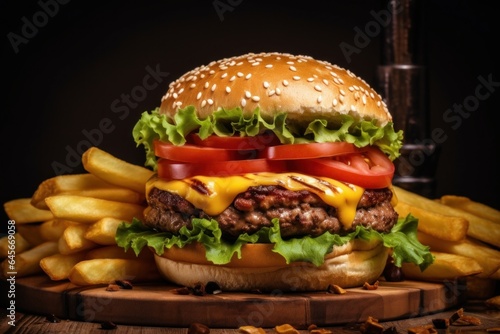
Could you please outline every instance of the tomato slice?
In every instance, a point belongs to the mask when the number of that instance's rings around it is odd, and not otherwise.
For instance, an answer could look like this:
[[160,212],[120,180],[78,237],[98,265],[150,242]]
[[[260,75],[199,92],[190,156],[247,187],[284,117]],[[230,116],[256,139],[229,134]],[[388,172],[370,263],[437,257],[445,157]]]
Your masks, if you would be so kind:
[[287,144],[267,147],[262,153],[261,156],[273,160],[285,160],[308,159],[312,159],[348,154],[359,152],[359,149],[353,144],[345,142],[333,142],[329,143],[316,143],[294,144]]
[[327,177],[360,186],[364,188],[369,188],[374,189],[387,187],[391,185],[395,167],[391,160],[382,152],[376,148],[365,148],[363,152],[344,155],[328,158],[322,158],[306,160],[290,160],[289,165],[291,170],[307,174]]
[[203,147],[188,144],[182,145],[175,145],[160,141],[154,141],[154,150],[157,157],[180,162],[200,163],[213,160],[220,161],[240,160],[245,159],[251,159],[257,157],[257,150],[230,150],[221,148]]
[[201,163],[186,163],[164,159],[159,159],[157,172],[159,177],[168,180],[177,180],[202,175],[207,176],[222,177],[252,173],[268,172],[277,173],[282,173],[287,171],[287,165],[285,161],[273,161],[265,159],[238,160],[228,161],[209,161]]
[[231,136],[223,137],[215,135],[212,135],[203,140],[196,134],[189,134],[187,137],[189,142],[199,146],[217,148],[223,148],[229,150],[262,150],[268,146],[281,144],[278,138],[274,133],[265,133],[254,136]]

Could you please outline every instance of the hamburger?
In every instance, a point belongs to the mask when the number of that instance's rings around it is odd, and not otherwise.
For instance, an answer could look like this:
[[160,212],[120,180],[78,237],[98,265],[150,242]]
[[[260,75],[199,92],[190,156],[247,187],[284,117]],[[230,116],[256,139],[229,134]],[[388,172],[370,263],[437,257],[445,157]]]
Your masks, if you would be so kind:
[[256,290],[304,291],[323,290],[333,284],[348,288],[372,282],[380,277],[388,260],[399,266],[404,262],[414,262],[424,270],[433,260],[429,250],[416,240],[417,221],[413,216],[399,217],[394,208],[397,200],[391,189],[394,164],[402,144],[403,132],[394,130],[391,116],[381,97],[361,78],[336,65],[309,57],[280,53],[252,53],[219,60],[193,69],[171,83],[158,108],[142,114],[132,132],[136,143],[145,147],[146,165],[157,171],[146,185],[147,208],[143,220],[121,225],[116,234],[117,244],[125,249],[133,248],[136,253],[148,248],[154,252],[157,266],[164,278],[179,285],[190,286],[201,283],[215,282],[224,290]]

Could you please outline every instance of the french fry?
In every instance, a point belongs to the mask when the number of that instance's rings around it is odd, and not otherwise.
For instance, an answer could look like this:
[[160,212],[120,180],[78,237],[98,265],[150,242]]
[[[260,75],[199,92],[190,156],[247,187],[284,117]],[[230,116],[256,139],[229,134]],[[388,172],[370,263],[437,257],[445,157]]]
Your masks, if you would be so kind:
[[491,279],[500,280],[500,270],[497,270],[496,272],[491,275],[490,276],[489,278]]
[[22,235],[30,244],[32,247],[43,243],[49,240],[45,240],[41,234],[41,223],[35,223],[37,224],[30,223],[32,224],[24,224],[16,225],[16,229],[18,234]]
[[402,268],[404,275],[407,279],[412,279],[426,281],[439,281],[455,279],[459,277],[465,277],[478,274],[482,272],[482,268],[476,260],[472,258],[454,254],[435,252],[431,252],[435,257],[434,263],[432,264],[423,271],[416,265],[411,263],[403,263]]
[[30,243],[19,233],[15,233],[12,237],[6,236],[0,239],[0,258],[4,258],[9,255],[9,251],[18,254],[31,248]]
[[[399,201],[421,208],[421,209],[446,215],[451,216],[461,217],[465,219],[470,223],[466,234],[471,237],[500,248],[500,229],[497,224],[491,221],[469,213],[440,203],[395,186],[393,188]],[[419,217],[415,214],[417,218]]]
[[492,221],[496,223],[500,223],[500,211],[494,208],[479,202],[473,201],[469,198],[464,196],[448,195],[441,196],[440,203],[465,211],[482,218]]
[[53,177],[42,182],[38,187],[31,199],[31,204],[40,209],[49,209],[45,202],[45,198],[57,195],[73,195],[91,197],[121,202],[134,203],[139,204],[145,201],[144,195],[132,190],[107,183],[92,174],[75,174],[71,175],[64,175]]
[[53,214],[48,210],[42,210],[35,207],[31,204],[31,198],[18,198],[4,203],[4,209],[9,219],[16,221],[16,224],[20,224],[41,222],[49,220],[53,218]]
[[144,206],[130,203],[126,203],[94,198],[81,196],[67,195],[59,195],[46,198],[46,202],[51,211],[56,218],[85,223],[93,223],[105,217],[110,217],[120,219],[127,221],[131,221],[133,217],[141,218],[143,214]]
[[88,228],[88,224],[74,224],[76,225],[71,225],[66,228],[58,243],[59,251],[62,254],[70,254],[75,253],[80,251],[94,248],[99,246],[97,244],[85,238],[85,234]]
[[71,270],[76,264],[85,259],[86,255],[86,251],[82,251],[76,253],[65,255],[57,253],[50,256],[44,258],[40,260],[40,266],[45,273],[53,280],[63,280],[68,278]]
[[82,156],[83,167],[89,172],[105,181],[115,185],[131,189],[139,193],[144,194],[145,192],[145,185],[148,180],[154,173],[154,172],[144,167],[132,164],[118,158],[96,147],[90,147]]
[[438,213],[420,208],[420,207],[399,201],[395,207],[396,212],[403,217],[407,216],[410,213],[419,219],[418,230],[441,239],[451,241],[458,241],[466,239],[469,222],[464,218],[453,216],[449,216]]
[[87,251],[86,259],[112,258],[123,259],[141,260],[154,262],[154,256],[153,252],[148,251],[144,251],[140,252],[137,256],[130,247],[126,252],[123,248],[116,246],[108,246],[100,247]]
[[430,247],[431,251],[435,251],[460,255],[470,257],[476,260],[481,266],[484,271],[476,276],[482,278],[487,278],[500,269],[500,251],[480,243],[467,238],[465,240],[457,242],[448,241],[437,238],[424,233],[418,233],[418,238],[421,243]]
[[116,245],[115,236],[118,226],[124,221],[119,219],[106,217],[101,219],[95,223],[90,225],[85,234],[85,238],[94,242],[101,245]]
[[6,258],[2,263],[2,276],[7,277],[14,275],[17,277],[23,277],[43,272],[40,266],[40,260],[46,257],[57,253],[58,249],[56,242],[45,242],[26,251],[16,255],[14,264],[8,262],[12,259]]
[[61,236],[63,235],[64,231],[68,226],[73,225],[79,223],[66,220],[53,219],[42,223],[39,229],[40,235],[43,240],[50,241],[58,241]]
[[153,281],[161,279],[155,265],[148,261],[124,259],[92,259],[82,261],[76,264],[72,269],[69,275],[69,280],[74,284],[83,286],[87,285],[102,284],[108,284],[118,280],[131,280],[136,282]]

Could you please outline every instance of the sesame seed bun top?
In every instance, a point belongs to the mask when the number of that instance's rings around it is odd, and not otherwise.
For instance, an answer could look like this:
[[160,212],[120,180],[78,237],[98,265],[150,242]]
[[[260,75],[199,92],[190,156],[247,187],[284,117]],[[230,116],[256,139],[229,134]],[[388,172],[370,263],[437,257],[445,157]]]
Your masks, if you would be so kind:
[[162,99],[160,113],[173,117],[178,109],[191,105],[195,106],[199,117],[206,118],[216,110],[240,107],[245,115],[249,115],[258,107],[263,117],[271,117],[277,112],[287,112],[289,119],[310,121],[316,118],[332,119],[340,114],[348,114],[357,119],[376,120],[379,125],[384,125],[393,119],[380,95],[371,88],[366,82],[349,71],[336,65],[314,59],[308,56],[298,56],[281,53],[252,53],[244,55],[218,60],[191,70],[170,84],[169,89]]

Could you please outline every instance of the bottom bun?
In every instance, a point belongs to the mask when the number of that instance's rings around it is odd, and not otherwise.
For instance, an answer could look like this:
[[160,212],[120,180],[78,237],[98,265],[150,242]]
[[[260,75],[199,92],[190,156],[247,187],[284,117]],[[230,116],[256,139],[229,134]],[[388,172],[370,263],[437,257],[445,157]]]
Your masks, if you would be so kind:
[[288,291],[317,291],[326,290],[329,285],[336,285],[345,288],[362,286],[366,282],[372,283],[382,274],[388,255],[388,250],[380,241],[369,241],[355,240],[341,247],[335,247],[332,253],[327,254],[324,264],[318,267],[310,263],[304,262],[296,262],[288,265],[280,255],[272,252],[272,244],[248,244],[242,247],[241,259],[236,259],[225,265],[215,265],[205,259],[204,247],[198,244],[182,248],[173,247],[160,256],[155,254],[156,265],[161,275],[168,281],[184,286],[190,287],[199,283],[216,282],[223,291],[245,291],[256,290],[269,291],[273,290]]

